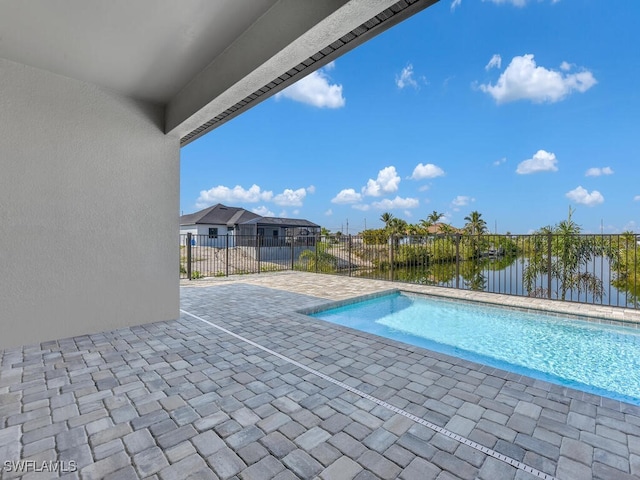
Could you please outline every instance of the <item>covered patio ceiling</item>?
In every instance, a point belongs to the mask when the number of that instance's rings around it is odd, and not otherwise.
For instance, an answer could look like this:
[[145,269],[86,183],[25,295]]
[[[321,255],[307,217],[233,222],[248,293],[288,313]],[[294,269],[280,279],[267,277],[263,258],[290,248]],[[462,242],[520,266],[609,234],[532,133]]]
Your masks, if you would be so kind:
[[439,0],[182,0],[178,2],[167,0],[111,0],[107,2],[96,0],[10,0],[0,3],[0,58],[6,59],[107,88],[128,97],[163,105],[165,109],[165,133],[177,135],[185,145],[381,32]]

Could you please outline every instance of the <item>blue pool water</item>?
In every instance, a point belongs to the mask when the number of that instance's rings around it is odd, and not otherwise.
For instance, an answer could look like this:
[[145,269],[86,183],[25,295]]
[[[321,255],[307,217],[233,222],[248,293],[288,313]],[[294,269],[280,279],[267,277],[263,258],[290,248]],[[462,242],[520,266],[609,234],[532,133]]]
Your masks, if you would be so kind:
[[338,324],[469,360],[596,394],[640,405],[640,331],[629,327],[606,325],[479,304],[436,299],[397,293],[317,313],[311,316]]

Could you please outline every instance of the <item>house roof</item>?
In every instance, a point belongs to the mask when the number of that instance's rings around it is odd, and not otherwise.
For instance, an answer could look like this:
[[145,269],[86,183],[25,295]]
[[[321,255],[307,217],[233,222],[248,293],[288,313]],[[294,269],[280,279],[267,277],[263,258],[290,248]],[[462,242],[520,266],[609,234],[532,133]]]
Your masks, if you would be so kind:
[[272,225],[276,225],[282,227],[302,227],[319,228],[320,226],[314,223],[304,219],[296,219],[276,217],[259,217],[243,222],[243,224]]
[[180,216],[180,225],[210,224],[215,225],[226,225],[231,226],[257,218],[261,218],[259,215],[238,207],[231,207],[221,204],[217,204],[213,206],[191,214]]
[[242,224],[275,225],[283,227],[302,227],[319,228],[320,226],[314,223],[304,219],[297,219],[274,217],[263,217],[239,207],[231,207],[221,204],[217,204],[194,213],[180,216],[180,226],[202,224],[213,225],[223,225],[232,226]]
[[462,233],[463,230],[450,226],[452,225],[441,223],[437,223],[430,225],[427,229],[427,234],[439,234],[449,230],[453,233]]

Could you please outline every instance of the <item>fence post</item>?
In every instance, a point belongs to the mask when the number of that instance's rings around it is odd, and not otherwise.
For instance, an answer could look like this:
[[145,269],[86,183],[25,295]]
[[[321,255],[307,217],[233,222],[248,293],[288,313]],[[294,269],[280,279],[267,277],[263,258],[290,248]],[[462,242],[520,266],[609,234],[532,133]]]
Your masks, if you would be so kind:
[[295,238],[292,234],[291,239],[291,270],[294,270],[294,265],[295,249],[294,244]]
[[460,261],[459,252],[460,234],[456,232],[455,237],[455,245],[456,253],[455,251],[456,259],[455,257],[456,275],[456,289],[459,289],[459,276],[460,272],[459,267],[460,267],[459,262]]
[[226,238],[226,261],[225,274],[228,278],[229,274],[229,234],[227,231]]
[[315,240],[315,273],[318,273],[318,244],[321,239],[321,237],[320,235],[316,233]]
[[188,232],[187,235],[187,276],[188,280],[192,280],[192,267],[191,263],[192,255],[192,244],[191,246],[192,238],[192,233]]
[[352,239],[351,234],[349,234],[348,239],[348,267],[349,277],[353,276],[352,275]]
[[257,269],[257,273],[260,273],[261,269],[260,267],[261,259],[260,261],[261,253],[261,238],[258,234],[256,237],[256,249]]
[[550,231],[547,235],[548,240],[547,251],[548,257],[547,261],[548,261],[547,267],[548,271],[548,298],[551,299],[552,297],[551,293],[552,289],[552,270],[551,272],[552,266],[552,234]]
[[394,256],[393,247],[395,239],[394,238],[395,234],[391,234],[389,238],[389,251],[390,273],[390,281],[394,281]]

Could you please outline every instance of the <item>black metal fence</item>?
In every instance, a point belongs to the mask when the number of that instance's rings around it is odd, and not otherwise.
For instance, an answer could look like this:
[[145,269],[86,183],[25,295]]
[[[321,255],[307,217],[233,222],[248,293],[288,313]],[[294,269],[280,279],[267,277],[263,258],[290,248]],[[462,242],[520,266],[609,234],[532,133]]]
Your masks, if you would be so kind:
[[197,235],[189,233],[180,235],[180,278],[193,279],[205,277],[214,277],[285,270],[294,269],[304,251],[314,250],[316,241],[316,236],[291,236],[267,237],[251,235],[237,235],[233,234],[219,235]]
[[564,235],[552,234],[530,235],[487,235],[448,234],[424,236],[388,236],[381,238],[339,235],[327,237],[282,237],[278,239],[225,237],[223,246],[208,247],[206,236],[181,235],[181,278],[194,278],[292,269],[311,272],[335,274],[524,296],[538,297],[584,303],[633,308],[640,308],[640,246],[636,235]]

